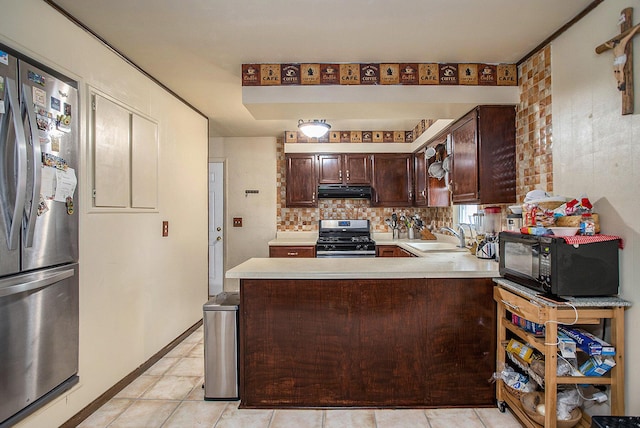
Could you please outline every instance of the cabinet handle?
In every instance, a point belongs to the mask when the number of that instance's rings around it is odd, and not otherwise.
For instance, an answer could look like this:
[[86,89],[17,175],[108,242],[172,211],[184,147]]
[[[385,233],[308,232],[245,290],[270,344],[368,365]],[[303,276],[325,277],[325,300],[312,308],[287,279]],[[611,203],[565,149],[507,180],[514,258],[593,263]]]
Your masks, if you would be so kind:
[[315,192],[313,192],[312,195],[312,202],[315,202]]
[[298,252],[287,252],[287,255],[290,256],[298,256]]
[[516,310],[520,310],[520,307],[510,302],[505,300],[501,300],[504,305],[512,309]]
[[339,179],[342,180],[342,172],[340,169],[339,174]]
[[346,178],[348,182],[350,180],[350,176],[349,171],[348,169],[346,172]]

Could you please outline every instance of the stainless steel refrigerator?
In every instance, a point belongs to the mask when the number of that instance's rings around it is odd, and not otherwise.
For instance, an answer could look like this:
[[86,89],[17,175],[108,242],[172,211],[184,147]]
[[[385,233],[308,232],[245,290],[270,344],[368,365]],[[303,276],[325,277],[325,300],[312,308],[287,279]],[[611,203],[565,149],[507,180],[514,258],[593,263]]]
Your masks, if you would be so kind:
[[78,134],[78,96],[76,83],[0,44],[0,427],[13,425],[78,382],[78,223],[77,200]]

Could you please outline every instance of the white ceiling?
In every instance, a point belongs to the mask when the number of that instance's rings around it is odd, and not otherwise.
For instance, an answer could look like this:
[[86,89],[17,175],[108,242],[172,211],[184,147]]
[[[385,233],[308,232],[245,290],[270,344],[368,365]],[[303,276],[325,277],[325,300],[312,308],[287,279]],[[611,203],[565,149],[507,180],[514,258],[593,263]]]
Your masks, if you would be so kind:
[[[312,62],[347,63],[388,62],[515,63],[591,4],[593,0],[408,0],[400,1],[372,0],[45,0],[58,6],[90,29],[152,76],[210,118],[211,136],[256,136],[281,135],[284,130],[294,129],[298,119],[325,118],[338,130],[361,129],[413,129],[417,118],[391,119],[384,115],[384,109],[371,108],[372,117],[366,117],[367,105],[351,115],[343,110],[335,117],[312,117],[313,100],[304,104],[309,117],[299,117],[290,105],[268,120],[254,118],[242,102],[241,63],[295,63]],[[275,103],[268,108],[279,109],[279,104]],[[368,103],[372,107],[379,102]]]

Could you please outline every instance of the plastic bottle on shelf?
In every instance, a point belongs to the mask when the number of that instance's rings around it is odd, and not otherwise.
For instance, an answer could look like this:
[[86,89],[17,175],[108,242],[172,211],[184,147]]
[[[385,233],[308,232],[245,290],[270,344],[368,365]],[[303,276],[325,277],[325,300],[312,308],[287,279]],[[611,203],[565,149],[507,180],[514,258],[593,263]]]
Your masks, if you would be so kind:
[[581,215],[580,227],[579,231],[581,235],[590,236],[595,235],[595,222],[591,214],[592,213],[585,213]]

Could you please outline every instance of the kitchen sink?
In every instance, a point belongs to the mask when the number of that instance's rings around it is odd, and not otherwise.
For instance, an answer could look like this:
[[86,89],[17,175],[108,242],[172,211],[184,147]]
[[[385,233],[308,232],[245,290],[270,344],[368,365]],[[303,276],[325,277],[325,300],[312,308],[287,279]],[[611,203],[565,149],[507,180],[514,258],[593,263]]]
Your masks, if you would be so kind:
[[415,243],[407,243],[406,245],[412,248],[422,252],[458,252],[469,251],[465,248],[461,248],[456,246],[456,244],[445,242],[419,242]]

